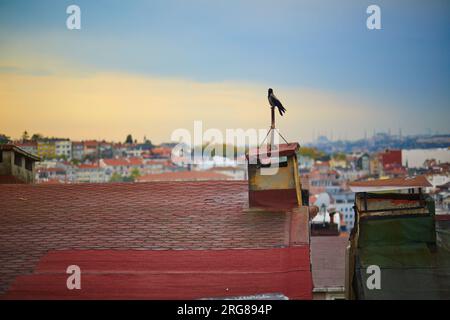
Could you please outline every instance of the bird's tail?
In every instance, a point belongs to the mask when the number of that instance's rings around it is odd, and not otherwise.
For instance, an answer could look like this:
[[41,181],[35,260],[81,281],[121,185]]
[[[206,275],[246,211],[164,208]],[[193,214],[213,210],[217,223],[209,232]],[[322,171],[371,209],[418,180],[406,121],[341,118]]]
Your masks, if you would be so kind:
[[283,116],[283,115],[286,111],[286,110],[283,106],[279,106],[278,109],[281,116]]

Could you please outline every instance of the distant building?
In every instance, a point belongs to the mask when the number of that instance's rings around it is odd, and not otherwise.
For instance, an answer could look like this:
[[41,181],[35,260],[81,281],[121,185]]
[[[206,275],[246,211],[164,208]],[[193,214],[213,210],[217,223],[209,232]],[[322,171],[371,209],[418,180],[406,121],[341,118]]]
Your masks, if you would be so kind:
[[299,169],[311,169],[314,165],[314,159],[307,156],[299,156],[299,161],[298,159],[299,165]]
[[334,202],[333,205],[336,211],[340,213],[343,218],[341,225],[342,229],[349,232],[353,229],[355,221],[355,216],[353,207],[354,205],[354,193],[342,191],[341,193],[333,195]]
[[89,156],[94,157],[94,158],[98,156],[98,148],[99,144],[98,142],[94,140],[89,140],[91,141],[85,141],[83,142],[84,150],[84,156]]
[[55,141],[55,153],[56,157],[64,157],[67,159],[71,159],[72,157],[72,144],[70,140],[68,139],[64,139],[58,140],[60,139],[56,140]]
[[450,162],[450,148],[436,148],[434,149],[420,149],[402,150],[402,157],[403,165],[409,168],[419,168],[423,167],[426,160],[434,159],[438,164],[443,163]]
[[375,176],[379,176],[383,175],[383,167],[379,157],[378,154],[375,154],[371,156],[369,164],[369,168],[370,175]]
[[362,153],[364,154],[359,155],[356,160],[356,169],[358,170],[369,171],[370,169],[370,158],[369,154],[366,153]]
[[310,172],[306,174],[306,179],[305,179],[308,183],[308,187],[310,195],[319,194],[325,192],[329,192],[333,193],[333,189],[338,190],[340,189],[339,173],[335,170],[331,170],[328,162],[324,162],[316,161],[314,168]]
[[82,164],[77,167],[76,176],[76,182],[81,183],[100,183],[107,182],[107,179],[104,170],[101,168],[96,164]]
[[131,144],[133,145],[128,145],[128,146],[125,152],[127,157],[138,157],[142,156],[143,152],[142,146],[137,144]]
[[15,145],[26,152],[36,155],[38,154],[37,149],[37,142],[35,141],[23,141],[19,142],[15,142],[14,145]]
[[340,159],[332,158],[329,162],[330,168],[334,169],[339,168],[347,168],[348,164],[346,159]]
[[50,167],[48,168],[38,168],[37,171],[38,179],[38,183],[40,183],[50,181],[56,181],[65,182],[67,176],[66,174],[66,170],[63,169],[65,168],[55,167]]
[[152,158],[159,158],[170,159],[171,157],[172,152],[172,148],[166,147],[155,147],[157,148],[153,148],[150,152]]
[[99,143],[99,157],[102,158],[113,158],[114,154],[113,153],[113,145],[114,144],[103,141]]
[[383,167],[384,168],[389,167],[393,167],[402,166],[402,151],[400,150],[390,150],[388,149],[378,155],[380,156],[380,161]]
[[52,158],[56,157],[56,151],[55,140],[46,139],[44,140],[39,140],[37,143],[37,153],[39,157],[44,158]]
[[0,183],[34,183],[35,179],[35,162],[40,160],[40,158],[23,150],[15,145],[9,144],[4,145],[0,145]]
[[121,176],[128,176],[131,172],[131,163],[125,158],[119,158],[117,159],[101,159],[100,162],[100,166],[105,169],[105,174],[110,178],[113,174],[117,174]]
[[72,158],[76,160],[82,160],[84,157],[84,144],[81,142],[72,142]]

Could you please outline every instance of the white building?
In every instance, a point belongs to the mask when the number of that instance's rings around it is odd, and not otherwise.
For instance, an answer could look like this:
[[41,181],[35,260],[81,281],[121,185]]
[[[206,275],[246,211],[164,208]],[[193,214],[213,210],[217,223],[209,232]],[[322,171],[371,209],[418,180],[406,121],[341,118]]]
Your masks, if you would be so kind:
[[402,161],[403,166],[410,168],[419,168],[423,167],[424,162],[427,160],[435,159],[437,163],[443,163],[450,162],[450,149],[446,148],[438,148],[434,149],[420,149],[402,150]]
[[77,167],[76,176],[76,182],[83,183],[100,183],[107,182],[107,180],[104,169],[100,168],[98,165],[94,164],[82,164]]
[[350,231],[353,229],[355,221],[355,215],[353,207],[354,205],[354,193],[350,192],[343,192],[336,194],[332,195],[333,199],[333,206],[335,207],[336,211],[342,214],[343,220],[341,223],[342,225],[346,226],[346,231]]
[[450,182],[450,177],[449,175],[445,173],[440,173],[442,174],[431,174],[427,175],[427,179],[430,183],[433,186],[430,188],[426,188],[426,190],[424,190],[428,193],[436,191],[436,188],[449,182]]
[[84,146],[82,142],[72,142],[72,158],[78,160],[82,160],[84,156]]
[[72,158],[72,144],[70,140],[68,139],[63,139],[59,140],[55,140],[55,153],[57,157],[65,157],[68,159]]

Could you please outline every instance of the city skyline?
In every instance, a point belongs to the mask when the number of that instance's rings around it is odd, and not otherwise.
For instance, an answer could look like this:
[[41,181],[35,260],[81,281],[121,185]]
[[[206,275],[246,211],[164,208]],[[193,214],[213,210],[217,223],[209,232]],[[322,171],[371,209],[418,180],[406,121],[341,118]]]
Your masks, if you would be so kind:
[[99,2],[77,1],[82,11],[82,29],[70,31],[65,26],[67,3],[13,1],[0,1],[0,68],[1,132],[17,138],[24,131],[79,140],[88,139],[122,140],[129,132],[138,137],[146,136],[156,143],[169,141],[171,133],[178,128],[192,129],[194,120],[202,120],[206,128],[268,129],[270,116],[267,100],[267,88],[272,87],[287,109],[286,117],[277,119],[278,127],[288,139],[310,143],[318,132],[330,132],[336,138],[355,140],[375,130],[398,132],[400,127],[405,136],[430,131],[447,134],[450,111],[450,81],[448,12],[450,4],[444,0],[421,4],[417,1],[375,1],[382,11],[382,30],[369,31],[366,27],[368,1],[324,2],[320,4],[309,1],[255,2],[235,3],[195,1],[188,4],[180,1],[136,1],[125,5],[119,1]]

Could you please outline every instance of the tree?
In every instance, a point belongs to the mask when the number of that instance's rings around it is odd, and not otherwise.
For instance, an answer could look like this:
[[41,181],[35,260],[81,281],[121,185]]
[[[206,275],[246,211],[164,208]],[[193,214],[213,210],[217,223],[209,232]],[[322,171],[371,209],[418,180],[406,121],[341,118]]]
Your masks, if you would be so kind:
[[116,173],[113,173],[110,179],[110,182],[122,182],[122,178],[119,174],[115,172]]
[[300,155],[303,156],[311,158],[315,160],[318,160],[322,159],[327,158],[327,157],[326,153],[315,148],[311,147],[301,147],[300,151]]
[[32,141],[36,141],[44,139],[43,135],[38,133],[36,133],[32,135],[31,139]]
[[22,135],[22,140],[25,141],[29,140],[29,135],[27,131],[25,130]]
[[132,178],[133,182],[137,180],[137,179],[140,175],[140,171],[136,168],[134,168],[131,172],[130,177]]
[[10,137],[3,134],[0,134],[0,144],[5,144],[9,142],[10,141]]
[[133,143],[133,139],[131,134],[128,134],[126,138],[126,139],[125,143],[127,144],[131,144]]
[[337,160],[338,161],[342,161],[346,160],[346,155],[347,154],[338,152],[334,154],[333,155],[333,159]]

